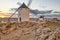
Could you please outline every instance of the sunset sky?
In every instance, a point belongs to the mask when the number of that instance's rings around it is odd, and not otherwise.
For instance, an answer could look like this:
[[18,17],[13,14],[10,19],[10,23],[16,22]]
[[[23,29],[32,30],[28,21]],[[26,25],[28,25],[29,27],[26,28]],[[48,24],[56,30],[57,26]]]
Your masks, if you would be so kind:
[[[35,9],[44,10],[44,9],[49,10],[51,9],[60,11],[60,0],[32,0],[32,2],[30,6],[31,9]],[[24,1],[26,5],[28,4],[29,0],[0,0],[0,11],[7,12],[8,12],[10,8],[15,8],[20,6],[16,4],[18,3],[16,2],[20,2],[22,4]]]
[[[59,11],[60,13],[60,0],[32,0],[32,2],[30,6],[28,7],[32,9],[45,10],[52,10]],[[6,13],[10,13],[9,9],[10,10],[12,8],[19,8],[17,7],[21,6],[16,3],[19,2],[22,4],[23,2],[27,5],[29,1],[30,0],[0,0],[0,14],[1,16],[1,12],[5,14],[6,16]],[[4,17],[3,15],[2,17]]]

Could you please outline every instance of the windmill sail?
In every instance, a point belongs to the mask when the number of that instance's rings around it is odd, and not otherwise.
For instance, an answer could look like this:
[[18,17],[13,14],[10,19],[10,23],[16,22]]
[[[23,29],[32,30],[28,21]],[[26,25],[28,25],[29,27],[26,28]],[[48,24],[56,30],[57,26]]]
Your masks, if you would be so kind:
[[33,0],[29,0],[27,7],[28,6],[29,7],[32,1]]

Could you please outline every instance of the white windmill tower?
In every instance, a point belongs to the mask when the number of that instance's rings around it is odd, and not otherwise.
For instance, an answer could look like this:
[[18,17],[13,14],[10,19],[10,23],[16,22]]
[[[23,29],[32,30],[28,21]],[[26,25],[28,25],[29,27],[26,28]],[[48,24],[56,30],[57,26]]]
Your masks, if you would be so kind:
[[29,21],[29,9],[25,4],[24,2],[18,9],[18,19],[19,23],[21,21]]
[[27,6],[24,2],[22,5],[20,4],[19,3],[17,4],[21,5],[18,9],[17,7],[17,10],[8,18],[11,18],[17,11],[18,13],[18,22],[23,21],[29,21],[29,13],[30,9],[28,8],[30,5],[32,1],[33,0],[29,0],[28,5]]

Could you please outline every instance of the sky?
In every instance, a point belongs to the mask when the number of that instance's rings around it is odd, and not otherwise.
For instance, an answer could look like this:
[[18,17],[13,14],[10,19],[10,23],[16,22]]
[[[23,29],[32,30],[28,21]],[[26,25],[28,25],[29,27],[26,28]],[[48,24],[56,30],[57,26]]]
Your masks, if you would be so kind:
[[[32,9],[45,10],[55,10],[60,11],[60,0],[32,0],[32,2],[30,6],[28,7]],[[29,1],[30,0],[0,0],[0,13],[1,11],[4,12],[9,12],[10,8],[19,8],[17,7],[21,6],[16,3],[19,2],[22,4],[23,2],[27,5]]]

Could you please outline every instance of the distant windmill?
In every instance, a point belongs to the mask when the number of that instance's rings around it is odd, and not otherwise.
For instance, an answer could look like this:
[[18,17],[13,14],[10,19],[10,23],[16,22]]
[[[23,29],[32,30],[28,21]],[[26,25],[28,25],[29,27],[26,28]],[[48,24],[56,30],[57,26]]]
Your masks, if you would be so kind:
[[[22,4],[18,2],[17,4],[22,6],[18,7],[20,8],[16,8],[16,11],[8,18],[11,18],[17,11],[18,13],[18,22],[23,21],[29,21],[29,13],[30,9],[28,8],[30,5],[32,1],[33,0],[29,0],[29,1],[26,7],[25,3]],[[13,9],[12,8],[12,10],[13,10]]]

